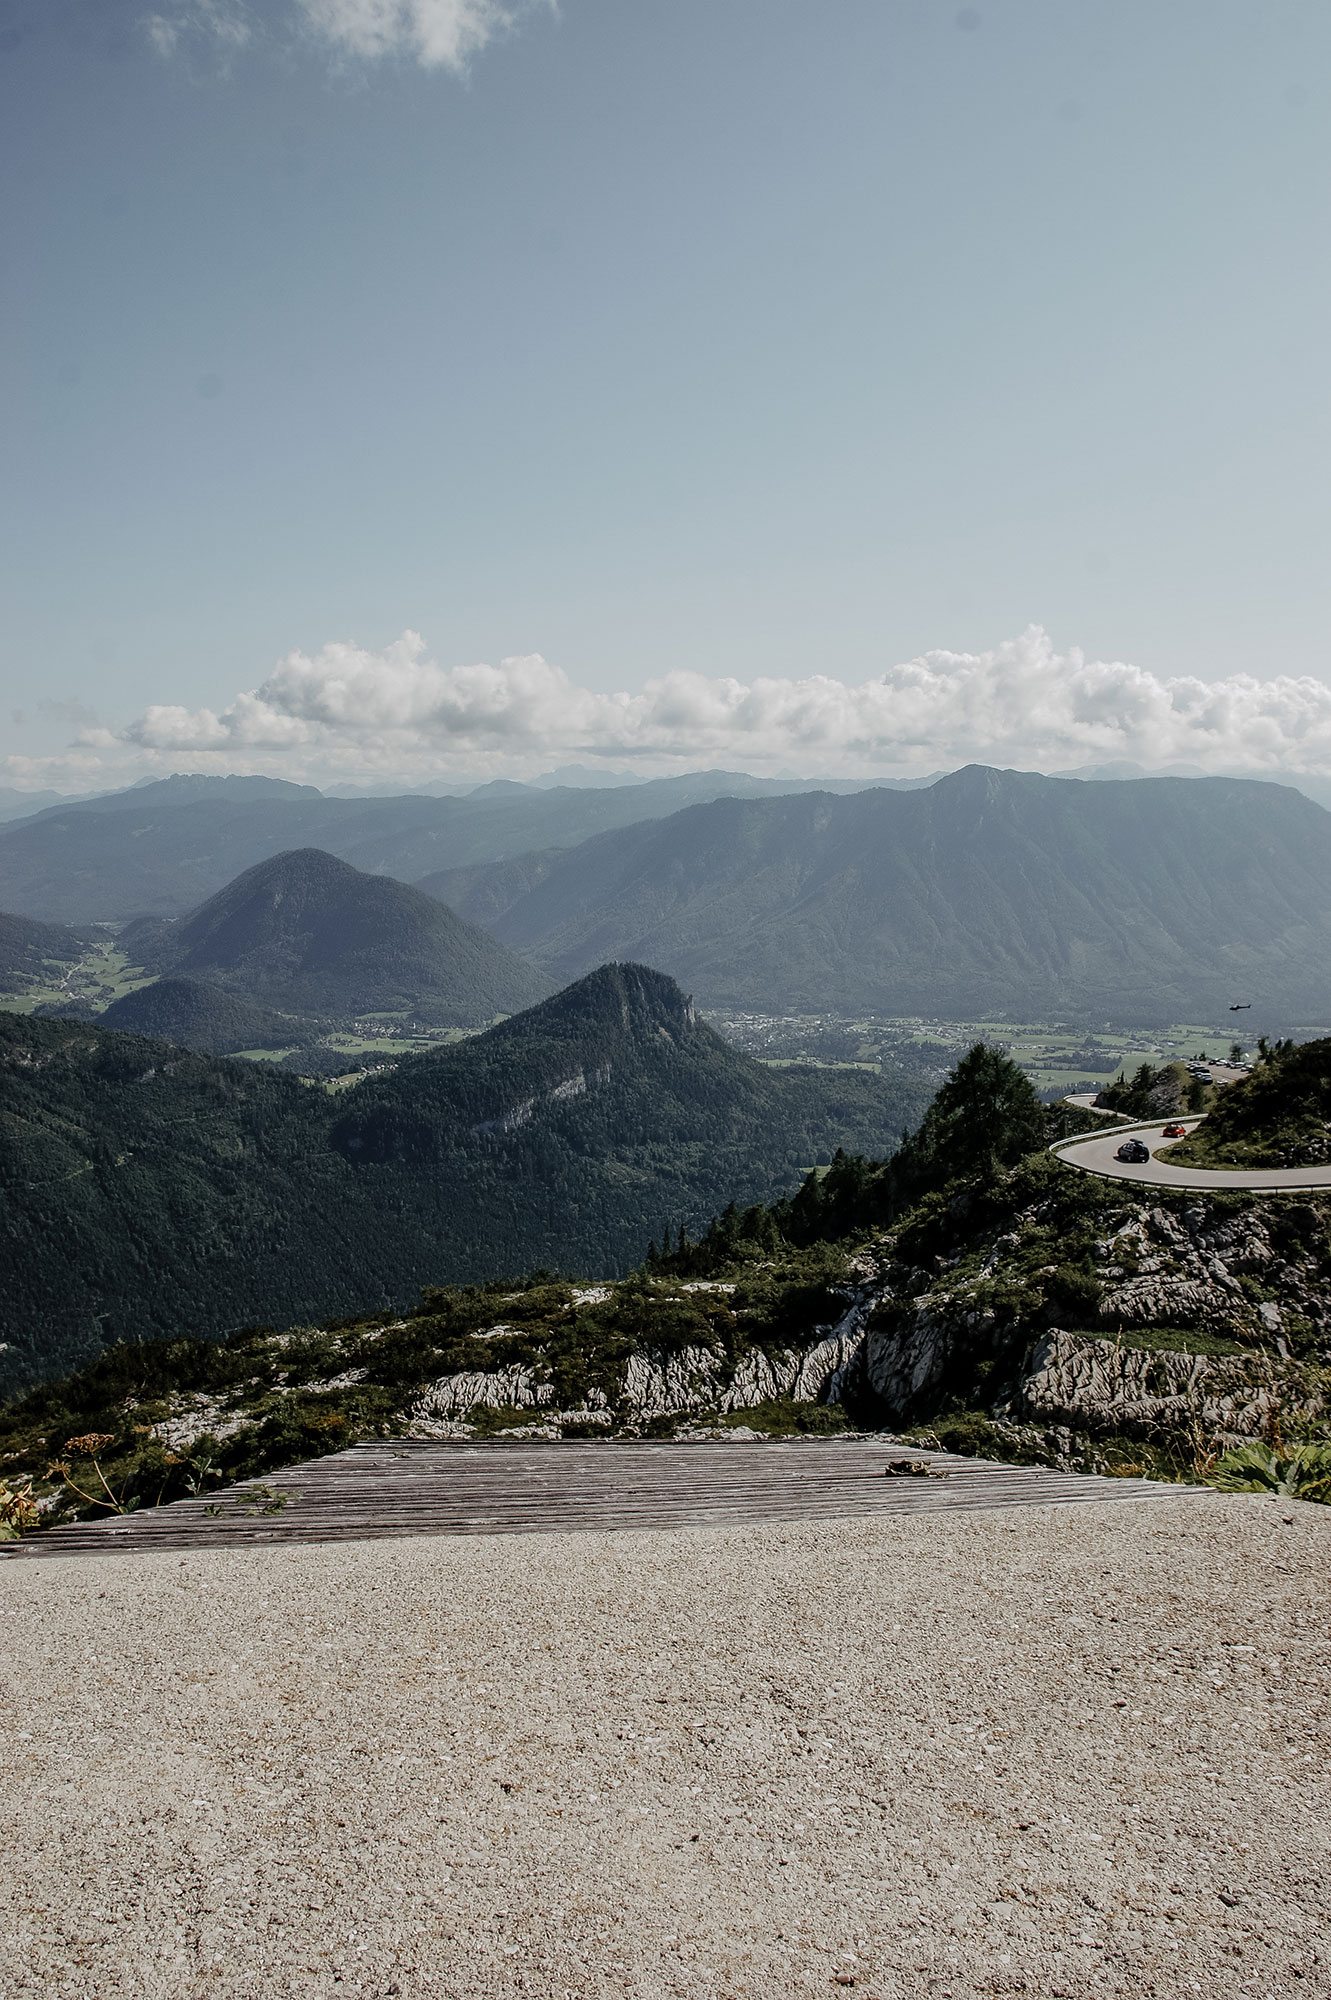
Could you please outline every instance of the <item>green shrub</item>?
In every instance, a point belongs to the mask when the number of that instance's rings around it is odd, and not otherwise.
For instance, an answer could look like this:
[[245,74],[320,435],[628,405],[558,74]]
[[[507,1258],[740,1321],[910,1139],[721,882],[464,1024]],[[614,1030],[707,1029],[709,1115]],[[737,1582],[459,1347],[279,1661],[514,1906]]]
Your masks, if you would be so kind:
[[1331,1444],[1306,1444],[1278,1450],[1264,1444],[1253,1444],[1232,1451],[1219,1461],[1209,1476],[1208,1483],[1223,1491],[1267,1492],[1282,1497],[1331,1505]]

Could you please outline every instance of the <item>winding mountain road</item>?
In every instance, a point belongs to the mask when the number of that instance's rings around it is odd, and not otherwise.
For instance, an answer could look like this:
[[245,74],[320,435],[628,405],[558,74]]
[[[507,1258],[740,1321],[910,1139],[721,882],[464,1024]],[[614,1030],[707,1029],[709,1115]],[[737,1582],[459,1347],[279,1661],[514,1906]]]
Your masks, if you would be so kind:
[[1099,1176],[1140,1184],[1211,1191],[1289,1191],[1314,1188],[1331,1188],[1331,1164],[1301,1168],[1223,1171],[1172,1165],[1156,1156],[1140,1165],[1116,1160],[1116,1150],[1129,1137],[1139,1138],[1152,1152],[1164,1142],[1164,1123],[1181,1123],[1191,1132],[1202,1120],[1195,1117],[1111,1127],[1108,1131],[1056,1142],[1049,1150],[1068,1165]]

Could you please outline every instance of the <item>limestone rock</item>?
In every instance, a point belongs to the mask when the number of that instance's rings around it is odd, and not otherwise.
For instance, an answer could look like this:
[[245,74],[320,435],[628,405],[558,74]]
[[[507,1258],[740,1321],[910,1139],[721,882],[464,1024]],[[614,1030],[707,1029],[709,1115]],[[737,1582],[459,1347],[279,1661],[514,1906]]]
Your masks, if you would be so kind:
[[1233,1441],[1260,1436],[1277,1416],[1282,1422],[1318,1418],[1326,1408],[1320,1387],[1261,1355],[1213,1356],[1120,1346],[1116,1342],[1052,1329],[1035,1344],[1013,1410],[1037,1421],[1148,1435],[1165,1430],[1199,1428],[1203,1433]]

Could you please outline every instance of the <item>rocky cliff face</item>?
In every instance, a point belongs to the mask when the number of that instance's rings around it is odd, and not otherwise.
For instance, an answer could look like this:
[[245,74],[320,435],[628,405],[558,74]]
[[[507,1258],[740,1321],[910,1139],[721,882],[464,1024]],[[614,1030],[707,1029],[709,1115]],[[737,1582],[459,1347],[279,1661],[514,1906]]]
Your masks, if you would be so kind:
[[1267,1435],[1276,1422],[1283,1428],[1319,1422],[1326,1414],[1325,1386],[1316,1372],[1254,1354],[1221,1357],[1127,1347],[1107,1338],[1089,1338],[1053,1329],[1035,1345],[1013,1401],[998,1415],[1017,1414],[1039,1424],[1099,1431],[1111,1426],[1124,1433],[1147,1438],[1174,1434],[1208,1448],[1224,1448]]
[[1326,1203],[1195,1197],[1177,1205],[1134,1203],[1102,1188],[1075,1191],[1092,1212],[1079,1218],[1048,1199],[1020,1210],[1000,1229],[922,1264],[900,1254],[918,1231],[887,1237],[859,1258],[860,1291],[842,1332],[860,1339],[840,1378],[867,1391],[888,1423],[919,1424],[962,1410],[984,1414],[993,1422],[995,1442],[1047,1450],[1058,1462],[1095,1462],[1111,1437],[1198,1456],[1251,1439],[1320,1432],[1331,1422],[1331,1261],[1328,1257]]
[[533,1422],[527,1433],[558,1436],[566,1425],[635,1429],[668,1419],[697,1426],[776,1402],[838,1404],[846,1376],[859,1367],[862,1343],[855,1333],[834,1329],[806,1346],[780,1350],[754,1349],[732,1367],[712,1348],[696,1344],[670,1353],[648,1348],[627,1357],[621,1390],[613,1398],[594,1388],[578,1404],[559,1408],[552,1384],[527,1367],[454,1373],[429,1383],[409,1412],[407,1434],[422,1437],[469,1436],[481,1410],[532,1411]]
[[715,1345],[644,1346],[629,1356],[617,1383],[563,1407],[539,1368],[515,1365],[448,1374],[426,1385],[409,1413],[411,1432],[424,1436],[471,1435],[485,1411],[530,1412],[533,1432],[558,1436],[566,1426],[622,1431],[666,1424],[698,1430],[774,1404],[840,1405],[852,1422],[901,1428],[983,1417],[989,1447],[1070,1464],[1106,1463],[1106,1441],[1119,1440],[1195,1458],[1253,1438],[1316,1431],[1331,1419],[1331,1273],[1320,1247],[1327,1219],[1314,1204],[1193,1200],[1179,1206],[1137,1203],[1095,1190],[1090,1216],[1069,1217],[1054,1198],[1016,1209],[997,1227],[965,1233],[950,1255],[922,1243],[918,1225],[887,1233],[857,1254],[839,1291],[840,1317],[785,1347],[755,1347],[736,1360]]

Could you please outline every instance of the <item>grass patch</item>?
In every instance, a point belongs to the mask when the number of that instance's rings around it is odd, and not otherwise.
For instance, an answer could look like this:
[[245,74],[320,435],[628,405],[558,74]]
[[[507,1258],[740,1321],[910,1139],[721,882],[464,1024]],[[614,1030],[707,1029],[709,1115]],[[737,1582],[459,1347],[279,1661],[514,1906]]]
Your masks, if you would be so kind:
[[1098,1340],[1108,1345],[1147,1351],[1168,1351],[1188,1354],[1229,1356],[1253,1352],[1252,1348],[1232,1339],[1195,1330],[1156,1326],[1123,1328],[1119,1333],[1107,1334],[1103,1328],[1087,1329],[1066,1329],[1081,1338]]
[[849,1416],[841,1406],[798,1402],[783,1398],[769,1400],[748,1408],[731,1411],[715,1420],[721,1426],[731,1428],[751,1428],[775,1437],[802,1435],[824,1436],[841,1434],[850,1428]]

